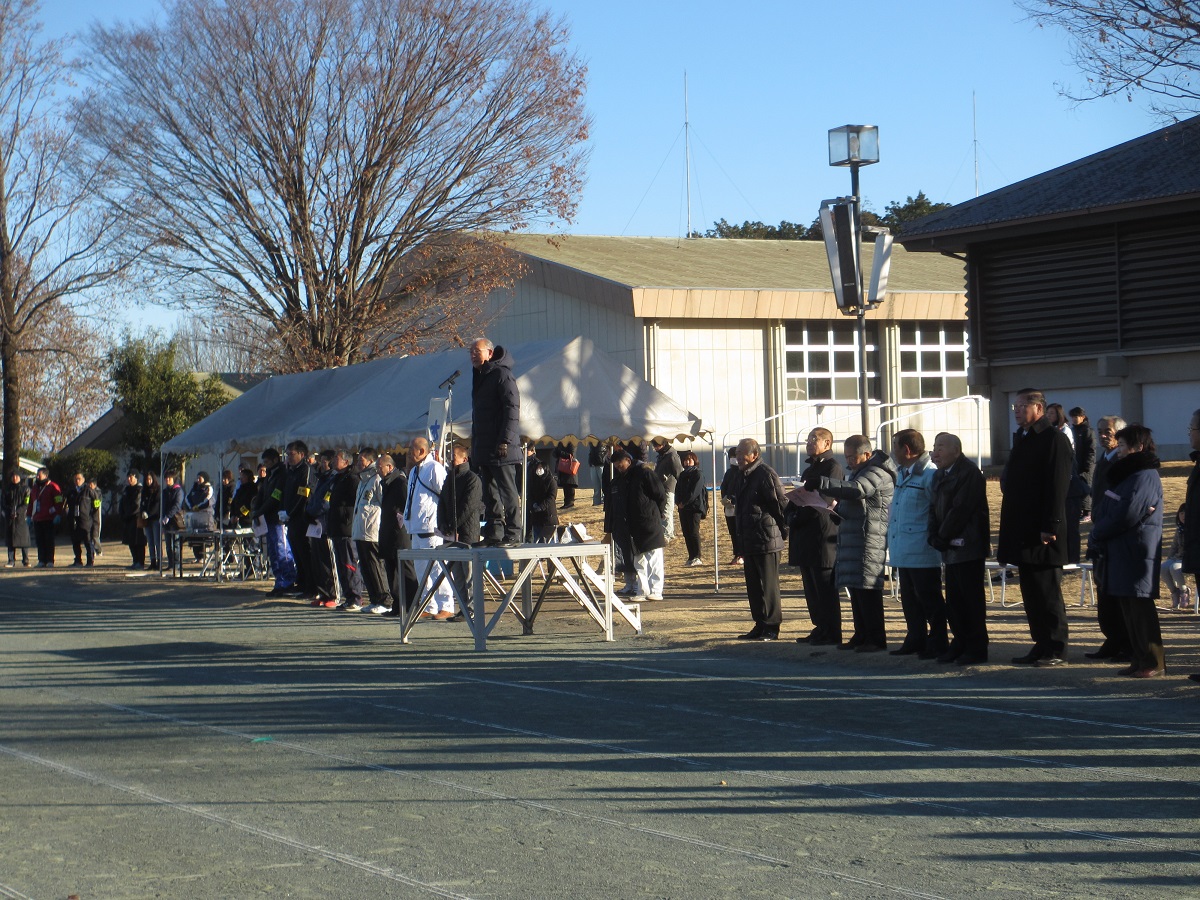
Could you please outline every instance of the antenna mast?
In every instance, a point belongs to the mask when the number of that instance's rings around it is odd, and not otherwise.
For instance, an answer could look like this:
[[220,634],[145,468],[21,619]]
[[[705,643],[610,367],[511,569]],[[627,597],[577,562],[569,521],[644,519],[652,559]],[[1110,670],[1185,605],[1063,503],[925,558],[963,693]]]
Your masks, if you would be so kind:
[[976,99],[976,94],[973,90],[972,95],[973,131],[974,167],[975,191],[975,197],[979,197],[979,162],[977,128]]
[[690,130],[688,114],[687,75],[685,69],[684,76],[685,140],[685,183],[687,214],[687,228],[684,238],[690,238],[692,234],[690,175]]

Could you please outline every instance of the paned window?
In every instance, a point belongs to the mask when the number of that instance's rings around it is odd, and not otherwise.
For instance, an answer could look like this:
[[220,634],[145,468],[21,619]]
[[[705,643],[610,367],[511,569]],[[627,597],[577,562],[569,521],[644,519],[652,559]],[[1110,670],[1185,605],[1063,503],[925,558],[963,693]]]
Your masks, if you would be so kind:
[[900,400],[946,399],[963,396],[969,393],[967,381],[967,328],[965,322],[943,321],[906,321],[899,324]]
[[[859,399],[857,323],[852,320],[836,321],[809,321],[787,323],[785,330],[785,357],[787,396],[788,402],[831,400],[855,401]],[[868,393],[872,399],[878,399],[878,351],[874,341],[873,328],[868,327],[867,342]]]

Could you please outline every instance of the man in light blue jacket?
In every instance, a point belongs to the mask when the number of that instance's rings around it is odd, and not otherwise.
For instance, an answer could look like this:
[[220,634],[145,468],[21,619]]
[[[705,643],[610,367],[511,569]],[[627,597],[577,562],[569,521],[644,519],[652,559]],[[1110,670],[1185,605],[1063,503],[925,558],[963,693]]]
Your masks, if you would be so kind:
[[941,561],[938,553],[928,542],[929,511],[933,498],[933,480],[936,469],[932,464],[921,433],[913,429],[899,431],[893,438],[893,458],[898,470],[888,529],[889,563],[898,570],[901,602],[906,625],[906,635],[899,649],[891,651],[892,656],[918,654],[920,659],[936,659],[948,649],[947,620],[941,584]]

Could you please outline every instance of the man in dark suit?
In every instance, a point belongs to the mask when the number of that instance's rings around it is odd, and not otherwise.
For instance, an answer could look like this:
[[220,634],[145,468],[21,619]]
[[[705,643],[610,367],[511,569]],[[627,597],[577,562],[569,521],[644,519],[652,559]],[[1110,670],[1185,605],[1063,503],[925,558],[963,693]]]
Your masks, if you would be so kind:
[[1018,567],[1024,607],[1034,645],[1029,652],[1012,660],[1015,664],[1055,666],[1064,665],[1069,628],[1061,588],[1062,568],[1066,561],[1066,495],[1072,471],[1073,453],[1069,440],[1045,418],[1045,395],[1029,387],[1020,391],[1012,408],[1017,427],[1010,456],[1001,479],[1002,499],[997,555],[998,562]]
[[[1101,571],[1095,566],[1102,566],[1104,562],[1096,562],[1093,569],[1096,598],[1097,623],[1105,639],[1097,650],[1083,654],[1089,659],[1108,660],[1115,662],[1126,662],[1130,660],[1131,644],[1120,603],[1105,590]],[[1107,415],[1097,421],[1100,450],[1093,467],[1091,490],[1092,507],[1096,509],[1109,486],[1108,471],[1118,459],[1116,433],[1128,426],[1125,420],[1117,415]]]
[[[840,600],[834,577],[837,535],[837,522],[827,501],[816,503],[788,502],[785,514],[790,529],[789,564],[799,567],[804,589],[804,595],[813,629],[809,635],[796,639],[798,643],[839,646],[842,641]],[[837,480],[844,479],[844,471],[833,452],[833,435],[829,430],[819,427],[812,429],[807,438],[807,466],[801,476],[805,492],[814,492],[822,477]]]

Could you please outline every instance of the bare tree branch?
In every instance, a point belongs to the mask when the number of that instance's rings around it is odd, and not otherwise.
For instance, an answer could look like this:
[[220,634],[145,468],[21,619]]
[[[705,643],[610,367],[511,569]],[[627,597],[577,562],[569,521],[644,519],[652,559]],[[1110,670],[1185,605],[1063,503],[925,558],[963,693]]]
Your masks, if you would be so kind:
[[533,12],[525,0],[249,0],[175,0],[162,26],[96,28],[90,37],[105,83],[81,121],[94,150],[119,164],[108,198],[133,225],[148,268],[169,284],[181,303],[198,304],[270,329],[281,367],[291,369],[336,365],[458,340],[473,327],[482,295],[516,276],[515,260],[484,233],[570,220],[580,191],[588,120],[582,108],[586,69],[570,51],[564,24]]
[[1159,97],[1152,105],[1155,113],[1172,118],[1200,113],[1200,4],[1194,0],[1020,0],[1020,4],[1038,24],[1064,28],[1071,37],[1074,62],[1087,79],[1083,91],[1063,90],[1074,101],[1122,95],[1132,99],[1134,94],[1143,91]]

